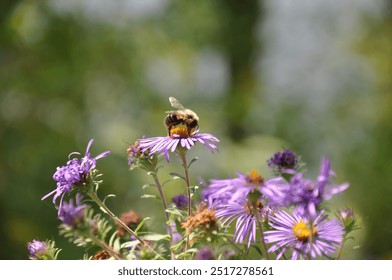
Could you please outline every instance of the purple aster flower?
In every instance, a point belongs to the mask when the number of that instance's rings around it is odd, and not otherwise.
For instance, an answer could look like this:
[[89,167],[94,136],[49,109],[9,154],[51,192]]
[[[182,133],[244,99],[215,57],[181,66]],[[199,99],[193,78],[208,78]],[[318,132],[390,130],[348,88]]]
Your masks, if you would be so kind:
[[280,259],[287,251],[292,251],[291,259],[295,260],[308,257],[315,258],[323,255],[327,256],[336,250],[336,246],[341,245],[343,238],[344,231],[343,228],[337,219],[327,220],[327,215],[319,214],[314,221],[312,225],[312,229],[310,229],[309,220],[306,216],[302,216],[295,213],[291,215],[284,211],[280,211],[269,217],[270,221],[270,225],[274,230],[264,232],[266,243],[274,244],[269,249],[270,253],[278,252],[277,259]]
[[207,247],[200,248],[195,257],[196,260],[214,260],[215,258],[212,249],[208,247]]
[[44,242],[37,240],[34,239],[32,242],[27,243],[27,248],[29,251],[29,255],[30,259],[36,259],[40,257],[41,256],[46,254],[48,249],[48,244],[45,242]]
[[[257,221],[254,215],[253,205],[248,201],[246,197],[242,197],[244,198],[225,204],[215,205],[215,213],[216,217],[220,220],[223,226],[228,226],[236,220],[236,224],[234,232],[233,241],[237,243],[247,242],[248,248],[251,244],[256,242],[256,235]],[[268,218],[275,210],[269,206],[265,204],[265,202],[259,199],[255,204],[255,205],[259,214],[259,218],[263,221],[267,220]]]
[[278,189],[283,188],[279,185],[287,185],[287,182],[282,177],[273,178],[266,180],[256,171],[252,170],[247,176],[241,173],[237,173],[237,177],[230,179],[215,179],[211,180],[209,185],[203,192],[203,198],[207,200],[210,206],[224,203],[231,203],[238,199],[241,200],[247,197],[250,192],[255,190],[260,191],[266,187],[273,189],[277,188]]
[[346,183],[340,185],[336,185],[331,182],[330,177],[336,177],[335,173],[331,169],[331,164],[328,158],[324,157],[322,161],[319,175],[316,181],[310,179],[304,178],[302,173],[295,174],[290,180],[289,184],[284,184],[272,186],[267,186],[260,191],[270,200],[273,205],[286,207],[295,206],[297,207],[296,211],[301,215],[309,214],[313,219],[317,214],[317,208],[322,201],[331,199],[334,195],[342,192],[348,188],[350,184]]
[[63,203],[58,217],[62,222],[64,224],[68,226],[73,227],[77,225],[84,217],[83,209],[87,208],[89,206],[82,204],[81,203],[83,197],[79,192],[76,196],[75,201],[75,205],[74,203],[72,199],[71,199],[69,203],[65,202]]
[[176,205],[177,208],[183,210],[187,208],[188,206],[188,199],[186,195],[182,194],[175,196],[172,198],[172,202]]
[[275,153],[273,157],[267,161],[269,167],[279,172],[289,172],[292,170],[296,170],[298,166],[299,160],[298,156],[292,151],[288,149],[285,149],[281,152],[279,152]]
[[189,136],[185,128],[181,127],[171,128],[172,133],[171,136],[159,137],[143,138],[138,140],[139,144],[140,150],[143,153],[148,150],[152,154],[164,154],[167,161],[169,161],[169,152],[175,152],[177,148],[181,147],[188,150],[198,142],[200,143],[211,152],[218,151],[218,148],[215,143],[220,141],[213,135],[206,133],[198,133],[198,130],[194,132]]
[[76,152],[71,153],[69,156],[69,160],[65,166],[57,167],[56,171],[53,176],[57,186],[55,190],[44,196],[41,200],[43,200],[50,196],[54,194],[53,203],[56,204],[57,198],[61,196],[59,208],[59,213],[62,207],[62,202],[64,195],[70,191],[74,185],[86,182],[92,170],[95,169],[97,160],[106,156],[110,154],[110,151],[107,151],[100,154],[93,158],[90,157],[89,150],[93,142],[93,139],[91,139],[88,144],[86,149],[85,156],[81,158],[70,158],[73,155],[80,155],[80,153]]

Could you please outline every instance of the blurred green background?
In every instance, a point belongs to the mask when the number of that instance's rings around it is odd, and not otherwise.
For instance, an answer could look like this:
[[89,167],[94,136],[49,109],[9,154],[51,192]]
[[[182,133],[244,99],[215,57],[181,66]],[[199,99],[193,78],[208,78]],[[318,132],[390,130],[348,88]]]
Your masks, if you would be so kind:
[[[163,215],[158,202],[139,198],[143,192],[141,186],[152,180],[140,171],[128,171],[126,149],[136,138],[165,135],[164,112],[170,109],[168,97],[172,95],[199,114],[201,131],[211,133],[221,139],[219,154],[210,154],[198,145],[190,152],[201,159],[191,168],[194,184],[200,177],[204,179],[234,177],[236,171],[246,172],[256,168],[263,174],[269,174],[265,161],[283,146],[297,152],[307,164],[308,176],[316,178],[322,155],[328,155],[337,174],[336,183],[350,182],[351,186],[343,195],[333,200],[333,207],[351,206],[361,215],[363,228],[347,246],[346,259],[392,259],[392,156],[392,1],[355,0],[343,1],[206,0],[192,1],[168,0],[89,0],[83,1],[67,0],[34,1],[30,0],[3,0],[0,4],[0,259],[27,259],[26,243],[34,239],[53,239],[62,250],[60,259],[81,258],[83,251],[67,243],[57,232],[57,213],[49,199],[40,202],[40,198],[55,188],[52,176],[57,166],[65,164],[68,154],[74,151],[84,152],[87,142],[93,137],[92,156],[110,149],[112,155],[100,161],[98,167],[104,175],[104,183],[100,190],[102,196],[111,193],[118,195],[107,203],[118,214],[133,208],[145,217],[150,216],[152,228],[163,231]],[[184,191],[181,185],[173,184],[165,190],[168,199]],[[175,159],[160,172],[162,176],[179,167]]]

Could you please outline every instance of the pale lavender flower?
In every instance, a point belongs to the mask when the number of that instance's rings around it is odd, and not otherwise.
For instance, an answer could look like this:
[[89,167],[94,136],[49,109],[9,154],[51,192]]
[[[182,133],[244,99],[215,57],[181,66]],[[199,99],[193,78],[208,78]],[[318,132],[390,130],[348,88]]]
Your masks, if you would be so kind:
[[334,195],[342,192],[348,188],[350,184],[346,183],[340,185],[336,185],[331,181],[330,177],[336,177],[335,173],[331,169],[331,164],[328,158],[324,157],[322,161],[319,175],[316,181],[310,179],[304,178],[302,173],[298,173],[291,177],[289,184],[284,184],[273,186],[267,186],[260,191],[268,198],[273,205],[286,207],[295,206],[297,212],[301,215],[309,214],[313,218],[316,216],[318,207],[321,202],[331,199]]
[[75,226],[83,219],[84,215],[83,210],[88,207],[87,205],[83,204],[81,204],[83,197],[79,192],[76,196],[75,201],[75,205],[72,199],[67,203],[68,202],[63,203],[58,217],[62,222],[64,224],[68,226],[73,227]]
[[201,144],[211,152],[218,151],[218,148],[215,143],[220,141],[213,135],[206,133],[199,133],[196,130],[192,135],[188,137],[181,133],[178,134],[174,133],[170,136],[155,137],[147,138],[143,138],[138,140],[141,153],[142,152],[149,151],[150,154],[164,154],[167,161],[170,159],[169,154],[171,152],[175,152],[177,148],[181,147],[188,150],[198,142]]
[[[256,218],[254,214],[254,207],[251,202],[248,201],[246,197],[242,198],[226,204],[220,204],[214,205],[215,213],[216,217],[221,221],[222,226],[227,227],[232,223],[236,221],[235,229],[233,235],[233,242],[238,243],[246,242],[248,248],[251,244],[256,242],[256,236],[257,222]],[[259,200],[254,204],[257,209],[259,218],[263,221],[267,220],[270,215],[276,211],[265,203],[263,200]]]
[[283,187],[280,185],[286,186],[288,183],[282,177],[273,178],[265,180],[257,171],[253,170],[247,175],[238,172],[237,177],[229,179],[214,179],[210,180],[210,184],[208,186],[203,192],[203,199],[207,200],[210,206],[220,204],[231,203],[237,200],[241,200],[247,197],[250,192],[255,190],[260,192],[263,188],[274,189],[280,189]]
[[265,240],[266,243],[271,243],[272,245],[268,251],[271,253],[277,252],[277,259],[279,259],[287,252],[292,252],[291,259],[296,260],[302,258],[308,258],[309,256],[313,259],[323,255],[327,256],[336,251],[336,246],[342,245],[344,230],[340,222],[336,219],[327,220],[327,215],[319,214],[314,220],[310,230],[310,223],[308,217],[295,213],[291,215],[284,211],[280,211],[269,217],[270,225],[274,230],[264,232]]
[[48,249],[48,244],[45,242],[44,242],[37,240],[34,239],[32,242],[27,243],[27,248],[29,251],[29,255],[30,259],[36,259],[40,257],[41,256],[46,254]]
[[91,171],[95,169],[97,160],[106,156],[110,154],[110,151],[107,151],[100,154],[93,158],[92,159],[90,155],[89,150],[94,140],[92,138],[88,143],[84,157],[80,158],[70,158],[73,155],[80,155],[80,153],[76,152],[71,153],[68,158],[70,159],[65,166],[57,167],[56,171],[53,176],[53,179],[57,182],[56,185],[57,185],[56,189],[44,196],[41,200],[45,199],[54,194],[52,202],[56,205],[57,198],[60,197],[59,212],[62,207],[62,202],[65,194],[71,191],[72,187],[77,184],[81,183],[85,183],[88,179]]

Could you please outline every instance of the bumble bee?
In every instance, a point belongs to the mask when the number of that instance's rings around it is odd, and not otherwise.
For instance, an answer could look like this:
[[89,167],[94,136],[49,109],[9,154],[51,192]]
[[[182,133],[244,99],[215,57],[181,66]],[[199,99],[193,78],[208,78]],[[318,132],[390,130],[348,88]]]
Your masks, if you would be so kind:
[[178,109],[175,111],[169,111],[165,113],[168,113],[164,120],[164,123],[168,130],[168,134],[171,138],[172,134],[172,129],[178,126],[185,126],[186,128],[188,138],[199,126],[199,118],[196,113],[191,110],[184,107],[178,100],[173,97],[169,97],[169,101],[174,109]]

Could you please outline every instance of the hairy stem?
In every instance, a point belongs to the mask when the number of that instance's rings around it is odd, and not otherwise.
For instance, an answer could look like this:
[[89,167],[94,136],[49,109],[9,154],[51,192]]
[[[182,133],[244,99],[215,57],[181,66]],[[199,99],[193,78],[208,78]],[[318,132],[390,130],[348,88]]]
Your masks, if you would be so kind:
[[342,256],[344,245],[344,243],[346,239],[346,235],[344,235],[343,238],[343,240],[338,252],[338,254],[336,258],[336,260],[339,260]]
[[175,259],[175,255],[172,246],[174,245],[173,242],[173,234],[171,225],[169,225],[169,223],[170,217],[168,212],[167,211],[167,205],[163,192],[162,186],[157,176],[156,172],[152,172],[152,176],[159,192],[161,199],[162,205],[165,215],[167,224],[166,226],[168,235],[170,236],[171,240],[171,249],[170,247],[171,255],[171,259],[173,260]]
[[88,191],[88,193],[87,193],[92,200],[108,215],[122,227],[130,234],[136,238],[140,243],[147,247],[155,253],[157,257],[158,257],[162,259],[164,258],[154,250],[144,241],[131,229],[113,213],[106,205],[102,202],[94,191]]
[[253,207],[253,212],[255,220],[256,218],[257,225],[259,229],[261,242],[261,250],[266,260],[268,260],[270,259],[264,237],[264,233],[262,225],[260,218],[259,212],[255,204]]
[[[180,150],[179,153],[179,155],[181,159],[185,174],[185,178],[187,193],[188,203],[187,216],[190,217],[191,215],[191,209],[192,205],[191,198],[191,189],[189,176],[187,160],[186,159],[186,151],[184,150]],[[189,234],[187,234],[186,241],[185,251],[187,251],[189,247]]]

